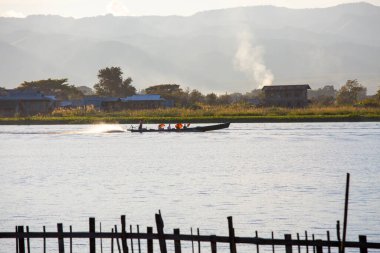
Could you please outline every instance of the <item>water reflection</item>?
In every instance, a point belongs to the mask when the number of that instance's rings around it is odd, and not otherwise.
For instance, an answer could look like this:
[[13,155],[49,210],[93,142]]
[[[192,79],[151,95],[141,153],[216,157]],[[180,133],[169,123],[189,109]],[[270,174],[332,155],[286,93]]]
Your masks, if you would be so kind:
[[232,124],[230,129],[207,133],[158,133],[134,134],[128,132],[106,133],[115,130],[125,131],[130,125],[66,126],[0,126],[0,162],[1,168],[0,231],[12,231],[17,224],[29,224],[32,230],[40,230],[44,224],[53,232],[58,221],[73,226],[75,230],[88,230],[87,217],[93,216],[102,221],[102,227],[109,228],[119,223],[119,214],[126,214],[129,223],[145,226],[154,224],[154,214],[158,209],[162,210],[168,232],[178,227],[187,232],[191,226],[222,235],[227,235],[227,216],[234,216],[236,235],[251,235],[256,230],[269,237],[272,230],[281,235],[286,232],[296,233],[306,230],[316,234],[324,234],[329,229],[333,231],[337,219],[342,220],[343,213],[345,174],[350,171],[352,179],[348,231],[348,239],[357,240],[357,234],[367,234],[370,240],[380,240],[380,217],[375,210],[380,210],[380,201],[378,194],[380,187],[379,155],[380,141],[380,125],[376,123],[300,123],[296,124]]

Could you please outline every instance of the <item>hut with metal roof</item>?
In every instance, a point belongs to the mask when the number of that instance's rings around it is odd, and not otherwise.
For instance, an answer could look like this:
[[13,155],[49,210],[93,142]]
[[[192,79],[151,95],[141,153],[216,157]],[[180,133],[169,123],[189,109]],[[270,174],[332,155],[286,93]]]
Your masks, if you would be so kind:
[[30,116],[40,114],[47,114],[52,112],[55,108],[57,104],[57,99],[53,96],[47,96],[40,92],[31,90],[18,90],[7,90],[5,96],[0,96],[0,116],[13,116],[17,115],[22,116]]
[[148,94],[144,95],[134,95],[129,97],[123,98],[121,98],[121,101],[125,103],[126,108],[131,109],[154,109],[159,108],[168,107],[168,101],[163,98],[159,95],[155,94]]
[[300,85],[281,85],[263,86],[262,90],[264,94],[264,98],[263,105],[266,106],[290,107],[304,107],[308,105],[307,91],[311,87],[307,84]]

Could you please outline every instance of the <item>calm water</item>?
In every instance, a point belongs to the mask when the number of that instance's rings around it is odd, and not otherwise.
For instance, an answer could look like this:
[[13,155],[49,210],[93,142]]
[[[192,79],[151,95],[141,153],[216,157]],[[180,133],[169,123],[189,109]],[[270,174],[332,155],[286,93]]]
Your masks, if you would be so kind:
[[[40,231],[43,225],[47,225],[47,230],[56,231],[56,222],[63,222],[65,230],[72,224],[75,231],[86,231],[88,227],[88,217],[93,216],[102,222],[103,230],[110,230],[114,224],[119,224],[120,214],[126,214],[128,224],[139,224],[143,227],[154,225],[154,213],[161,209],[167,233],[178,227],[184,233],[189,233],[189,227],[200,228],[201,233],[227,235],[227,216],[233,215],[236,235],[244,236],[253,235],[257,229],[260,236],[269,237],[272,230],[282,239],[284,232],[302,233],[306,230],[324,238],[326,231],[330,229],[334,240],[336,219],[343,220],[343,210],[346,172],[351,172],[351,189],[348,228],[348,239],[357,240],[357,234],[367,234],[370,241],[380,241],[380,123],[300,123],[296,124],[232,124],[230,129],[206,133],[104,133],[108,130],[125,129],[130,125],[26,126],[0,126],[0,194],[0,231],[13,231],[15,225],[29,225],[31,230]],[[5,242],[0,248],[1,253],[8,246]]]

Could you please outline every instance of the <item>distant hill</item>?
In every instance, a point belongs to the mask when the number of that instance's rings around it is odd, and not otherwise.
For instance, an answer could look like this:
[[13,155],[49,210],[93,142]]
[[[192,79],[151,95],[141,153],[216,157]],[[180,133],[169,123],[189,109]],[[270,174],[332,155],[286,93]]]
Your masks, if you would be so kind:
[[137,88],[143,88],[153,84],[168,83],[176,83],[203,91],[234,92],[243,92],[251,90],[267,82],[278,84],[310,83],[313,89],[329,84],[339,87],[348,79],[358,79],[373,94],[380,86],[380,7],[364,3],[355,3],[320,9],[291,9],[268,6],[236,8],[202,12],[189,17],[168,16],[124,17],[105,16],[77,19],[54,16],[30,16],[24,19],[12,18],[0,18],[0,86],[11,88],[26,80],[32,80],[50,78],[69,78],[70,84],[92,86],[96,83],[98,69],[108,66],[121,66],[126,76],[131,76]]

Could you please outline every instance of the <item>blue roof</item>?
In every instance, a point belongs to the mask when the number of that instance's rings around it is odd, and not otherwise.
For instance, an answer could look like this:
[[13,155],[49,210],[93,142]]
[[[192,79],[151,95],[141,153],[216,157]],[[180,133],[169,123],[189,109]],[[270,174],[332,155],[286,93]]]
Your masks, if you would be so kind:
[[83,101],[88,102],[105,102],[118,101],[119,98],[113,97],[85,97],[84,96]]
[[19,90],[13,89],[15,90],[7,90],[7,95],[5,96],[0,96],[0,100],[8,100],[6,101],[13,100],[45,100],[54,101],[56,100],[55,96],[46,96],[42,93],[37,91],[31,90]]
[[134,95],[129,97],[123,98],[121,98],[121,101],[162,101],[166,99],[161,98],[160,95],[153,94],[149,94],[147,95]]

